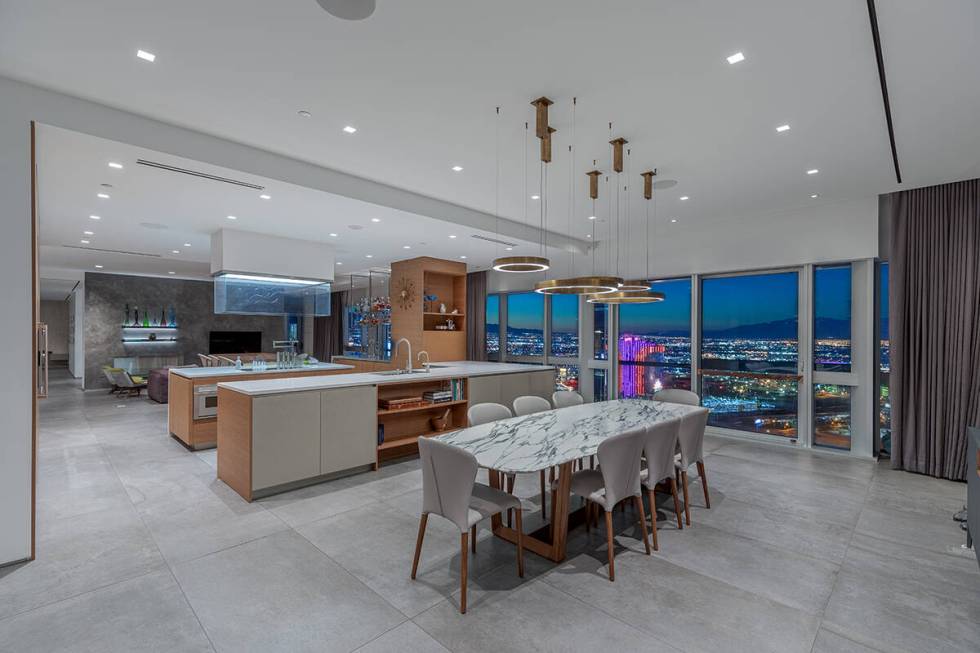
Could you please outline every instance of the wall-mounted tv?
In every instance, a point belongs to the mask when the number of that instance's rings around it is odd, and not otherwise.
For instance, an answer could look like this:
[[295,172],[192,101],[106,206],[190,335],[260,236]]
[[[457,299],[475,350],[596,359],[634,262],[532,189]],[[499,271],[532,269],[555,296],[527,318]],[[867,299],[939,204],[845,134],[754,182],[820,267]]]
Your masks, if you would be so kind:
[[209,342],[209,354],[258,353],[262,351],[262,331],[210,331]]

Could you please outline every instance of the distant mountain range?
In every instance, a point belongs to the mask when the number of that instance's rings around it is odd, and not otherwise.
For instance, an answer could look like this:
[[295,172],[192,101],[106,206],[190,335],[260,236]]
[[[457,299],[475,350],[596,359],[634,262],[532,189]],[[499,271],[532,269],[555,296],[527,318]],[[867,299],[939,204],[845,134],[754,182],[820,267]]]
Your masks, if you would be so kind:
[[[777,321],[742,325],[725,329],[711,330],[705,330],[702,335],[707,338],[726,339],[746,338],[763,339],[795,339],[798,335],[798,322],[795,318]],[[819,338],[842,339],[850,339],[850,321],[831,318],[817,318],[815,326],[815,333]]]

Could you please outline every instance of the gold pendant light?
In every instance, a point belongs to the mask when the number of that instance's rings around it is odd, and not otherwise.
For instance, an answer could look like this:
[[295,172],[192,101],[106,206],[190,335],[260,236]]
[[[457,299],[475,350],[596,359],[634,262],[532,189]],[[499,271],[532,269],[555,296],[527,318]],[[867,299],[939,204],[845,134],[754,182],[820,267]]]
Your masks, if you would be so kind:
[[[541,256],[508,256],[496,258],[492,263],[492,270],[511,273],[532,273],[545,271],[551,268],[550,260],[544,256],[546,247],[544,231],[545,223],[544,213],[546,202],[543,186],[538,194],[541,199],[541,224],[539,228],[541,237]],[[541,140],[540,156],[543,170],[545,165],[551,161],[551,136],[556,130],[548,125],[548,106],[554,103],[544,96],[530,103],[536,108],[536,134]],[[527,137],[529,125],[525,122],[525,143],[523,152],[524,166],[524,189],[523,193],[524,213],[524,222],[527,220]],[[499,204],[499,135],[498,138],[497,167],[497,191]],[[496,217],[499,223],[499,209]]]

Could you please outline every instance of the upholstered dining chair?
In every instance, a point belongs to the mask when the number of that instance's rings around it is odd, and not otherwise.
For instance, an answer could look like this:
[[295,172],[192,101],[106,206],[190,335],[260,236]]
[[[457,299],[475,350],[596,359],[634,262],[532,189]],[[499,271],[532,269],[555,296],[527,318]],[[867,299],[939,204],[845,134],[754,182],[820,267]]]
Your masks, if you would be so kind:
[[479,403],[469,407],[467,415],[470,426],[475,426],[513,417],[513,414],[509,408],[499,403]]
[[700,406],[700,398],[696,393],[689,390],[674,388],[668,388],[656,392],[653,396],[653,400],[658,401],[696,406]]
[[416,577],[428,516],[434,514],[447,519],[460,529],[461,539],[461,581],[460,612],[465,614],[469,547],[476,554],[476,524],[487,518],[513,509],[516,515],[518,576],[524,578],[523,540],[520,501],[512,495],[475,482],[478,466],[477,460],[471,453],[450,445],[428,438],[420,438],[418,444],[423,476],[423,504],[411,573],[412,580]]
[[659,550],[655,490],[660,482],[667,481],[673,500],[678,529],[683,528],[675,475],[675,462],[674,455],[681,423],[680,418],[667,421],[655,423],[646,428],[643,449],[646,467],[640,471],[641,484],[648,496],[651,518],[653,550]]
[[[586,499],[587,524],[593,505],[604,509],[607,538],[609,574],[610,581],[615,581],[614,556],[614,538],[612,518],[612,509],[622,501],[632,498],[640,519],[642,535],[647,555],[651,553],[641,492],[640,469],[641,456],[647,437],[647,430],[641,427],[606,439],[599,444],[597,454],[600,468],[596,470],[583,470],[573,473],[570,480],[571,493]],[[553,494],[552,501],[552,524],[555,520],[554,510],[555,498]],[[553,492],[557,490],[557,481],[552,484]]]
[[702,408],[682,417],[678,437],[678,445],[679,453],[675,458],[675,475],[682,487],[684,499],[685,518],[687,526],[691,524],[689,501],[688,478],[688,470],[692,462],[696,464],[702,487],[706,508],[710,510],[710,500],[705,468],[703,460],[703,440],[709,412],[708,408]]
[[[513,401],[514,413],[517,416],[522,416],[547,411],[552,409],[552,405],[544,397],[530,395],[528,396],[519,396]],[[546,513],[546,504],[547,484],[545,470],[540,470],[539,474],[541,499],[541,512],[543,518]],[[508,491],[512,493],[515,476],[511,475],[508,479]],[[551,481],[555,475],[551,469]]]
[[578,392],[572,391],[558,391],[553,393],[552,398],[552,403],[555,409],[556,409],[584,404],[584,398]]

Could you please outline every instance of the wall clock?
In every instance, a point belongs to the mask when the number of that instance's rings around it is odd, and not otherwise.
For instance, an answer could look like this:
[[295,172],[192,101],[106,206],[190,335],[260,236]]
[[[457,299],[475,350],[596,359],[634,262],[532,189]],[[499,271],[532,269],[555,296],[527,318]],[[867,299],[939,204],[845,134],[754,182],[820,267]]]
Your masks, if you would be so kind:
[[406,309],[411,308],[414,303],[415,297],[415,289],[413,280],[402,277],[396,284],[395,291],[395,297],[398,304],[402,309]]

